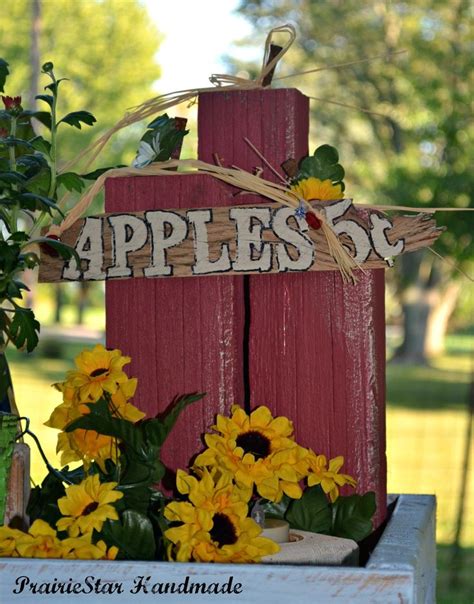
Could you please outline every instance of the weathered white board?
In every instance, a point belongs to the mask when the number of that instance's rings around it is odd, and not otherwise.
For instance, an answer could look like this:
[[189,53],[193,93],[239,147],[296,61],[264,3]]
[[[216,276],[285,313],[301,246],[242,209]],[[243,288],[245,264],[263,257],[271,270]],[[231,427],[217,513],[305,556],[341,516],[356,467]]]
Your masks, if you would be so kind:
[[72,600],[82,602],[140,603],[160,599],[173,602],[191,601],[195,604],[210,602],[230,602],[271,604],[314,603],[323,604],[435,604],[435,497],[426,495],[400,495],[394,513],[368,563],[365,568],[277,565],[232,565],[142,562],[70,561],[52,560],[0,559],[0,603],[51,602],[65,604]]
[[[295,208],[274,204],[262,204],[193,209],[150,210],[146,212],[112,213],[80,219],[62,234],[61,240],[75,248],[81,260],[81,267],[77,268],[75,259],[65,264],[58,256],[49,254],[43,249],[39,277],[41,282],[123,279],[134,277],[178,277],[334,270],[338,267],[331,254],[323,231],[310,228],[304,218],[295,214]],[[338,201],[312,204],[324,215],[327,222],[359,266],[367,269],[385,267],[391,257],[431,245],[441,232],[432,218],[424,216],[398,216],[390,219],[376,211],[357,211],[349,198]]]

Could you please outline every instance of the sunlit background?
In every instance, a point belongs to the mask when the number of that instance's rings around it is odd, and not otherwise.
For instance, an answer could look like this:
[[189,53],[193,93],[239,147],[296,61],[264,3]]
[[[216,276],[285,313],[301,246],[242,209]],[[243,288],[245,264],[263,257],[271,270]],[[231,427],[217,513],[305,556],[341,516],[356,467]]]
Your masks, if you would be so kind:
[[[65,161],[113,125],[127,109],[159,93],[209,85],[210,74],[226,72],[252,78],[258,71],[267,31],[277,23],[292,22],[300,36],[276,74],[283,75],[381,54],[383,59],[290,79],[287,83],[323,100],[312,103],[310,148],[323,143],[334,144],[340,151],[351,195],[359,202],[398,203],[404,205],[468,207],[471,203],[473,179],[467,161],[473,151],[472,120],[468,120],[468,3],[418,0],[409,3],[297,0],[200,0],[145,0],[16,0],[0,13],[0,53],[11,65],[6,93],[32,99],[45,83],[32,78],[30,49],[35,6],[40,9],[37,19],[40,64],[51,59],[60,75],[71,79],[64,87],[63,110],[89,109],[99,119],[95,129],[65,133],[59,145]],[[435,493],[438,499],[439,601],[451,604],[471,601],[473,587],[469,569],[474,562],[474,480],[468,464],[473,452],[469,440],[469,386],[473,376],[474,301],[472,284],[451,266],[473,273],[472,219],[467,215],[442,213],[438,220],[449,227],[437,249],[447,259],[445,263],[426,252],[408,256],[387,274],[387,436],[389,492],[397,493]],[[31,276],[31,300],[42,326],[41,346],[31,355],[13,352],[11,358],[16,397],[22,414],[29,415],[51,461],[55,463],[56,434],[42,425],[60,399],[50,384],[61,379],[80,349],[104,338],[103,288],[101,284],[35,285]],[[114,165],[132,161],[144,124],[119,133],[100,157],[99,165]],[[191,133],[185,140],[182,157],[196,156],[196,105],[178,107],[170,114],[187,117]],[[33,450],[33,479],[40,482],[46,470]],[[387,59],[387,52],[405,49],[407,54]],[[92,211],[101,211],[102,199],[96,200]]]

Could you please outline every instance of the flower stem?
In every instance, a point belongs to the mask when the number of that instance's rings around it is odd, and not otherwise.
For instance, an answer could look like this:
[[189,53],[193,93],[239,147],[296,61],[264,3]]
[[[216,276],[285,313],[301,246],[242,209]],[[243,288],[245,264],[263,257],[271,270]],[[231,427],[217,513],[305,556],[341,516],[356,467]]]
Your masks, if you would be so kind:
[[[12,208],[11,214],[11,218],[9,227],[11,233],[17,232],[17,225],[19,209],[16,203]],[[9,154],[9,163],[11,171],[16,172],[16,160],[15,147],[14,145],[10,145],[8,150]],[[17,118],[14,116],[11,117],[10,136],[14,139],[16,136],[17,122]],[[12,187],[16,190],[16,185]]]

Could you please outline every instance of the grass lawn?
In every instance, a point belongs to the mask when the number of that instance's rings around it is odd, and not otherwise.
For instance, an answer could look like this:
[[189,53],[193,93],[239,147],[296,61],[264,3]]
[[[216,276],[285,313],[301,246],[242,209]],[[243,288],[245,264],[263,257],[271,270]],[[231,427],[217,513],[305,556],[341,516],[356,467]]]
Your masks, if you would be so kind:
[[[447,354],[428,367],[387,365],[387,423],[388,491],[394,493],[435,493],[438,501],[437,538],[439,547],[438,600],[440,604],[471,604],[474,591],[474,578],[471,569],[474,563],[474,474],[471,470],[467,491],[461,557],[453,560],[450,547],[454,534],[459,495],[462,461],[467,423],[467,393],[472,365],[470,357],[474,348],[474,336],[461,335],[448,337]],[[39,350],[28,356],[15,353],[10,355],[17,400],[20,412],[31,417],[31,428],[38,434],[51,463],[59,464],[55,455],[56,431],[42,425],[60,400],[60,394],[50,387],[51,383],[64,379],[64,372],[70,368],[72,359],[84,346],[79,343],[62,342],[57,350],[55,359],[45,358]],[[39,482],[44,475],[44,467],[40,458],[33,449],[32,477]],[[458,576],[453,576],[453,567]]]

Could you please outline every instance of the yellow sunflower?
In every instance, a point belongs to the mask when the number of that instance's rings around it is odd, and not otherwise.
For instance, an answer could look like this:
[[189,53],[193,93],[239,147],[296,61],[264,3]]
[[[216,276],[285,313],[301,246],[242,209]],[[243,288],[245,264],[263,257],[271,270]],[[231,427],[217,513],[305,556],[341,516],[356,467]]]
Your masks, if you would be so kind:
[[80,534],[85,534],[95,530],[100,531],[106,519],[117,520],[119,515],[116,510],[111,504],[123,497],[124,493],[114,490],[118,483],[112,482],[100,483],[99,476],[96,474],[87,478],[78,485],[73,485],[67,488],[66,495],[58,500],[58,506],[63,516],[56,523],[58,530],[63,531],[67,530],[70,537],[76,537]]
[[101,540],[94,544],[91,541],[92,533],[88,533],[79,537],[70,537],[63,540],[62,543],[66,551],[63,558],[70,559],[101,559],[114,560],[118,553],[119,549],[115,546],[108,548],[105,542]]
[[76,370],[72,370],[67,373],[67,378],[64,384],[66,388],[74,390],[78,403],[84,403],[97,401],[106,392],[112,394],[116,392],[120,384],[127,382],[128,378],[122,367],[130,362],[130,357],[122,356],[120,350],[108,350],[98,343],[92,351],[86,349],[75,358]]
[[205,434],[205,441],[208,448],[196,458],[195,467],[217,467],[229,472],[239,487],[249,489],[255,487],[260,496],[271,501],[277,502],[281,500],[283,493],[294,499],[300,498],[302,494],[299,482],[306,474],[305,459],[308,451],[295,443],[293,436],[293,423],[284,417],[273,418],[268,408],[264,406],[259,407],[248,416],[239,406],[234,405],[231,410],[232,415],[229,419],[219,414],[214,428],[219,434]]
[[174,501],[166,506],[164,514],[168,521],[181,523],[164,531],[165,537],[174,544],[168,551],[169,559],[183,562],[191,560],[205,562],[239,562],[243,563],[258,562],[262,557],[279,551],[279,546],[269,539],[260,536],[262,528],[248,516],[248,491],[239,489],[233,485],[230,475],[203,470],[200,479],[178,470],[176,483],[179,492],[188,496],[189,501],[185,502]]
[[18,557],[19,555],[16,546],[17,541],[25,536],[25,533],[17,529],[15,529],[5,526],[0,526],[0,557]]
[[301,180],[296,184],[291,187],[291,190],[299,197],[305,200],[337,200],[343,198],[343,193],[341,185],[333,185],[330,179],[323,180],[313,177],[309,177],[309,178]]
[[339,495],[339,487],[347,484],[352,487],[357,486],[357,481],[352,477],[346,474],[338,474],[344,462],[344,456],[338,456],[330,460],[328,468],[326,455],[317,455],[311,450],[309,450],[308,461],[309,466],[308,477],[308,486],[312,486],[320,484],[323,490],[329,497],[331,502],[335,502]]
[[37,518],[29,529],[28,533],[22,533],[16,540],[16,549],[20,557],[31,558],[62,558],[64,553],[64,547],[62,543],[57,537],[57,533],[49,524]]
[[[101,435],[92,430],[77,429],[72,432],[61,432],[58,436],[57,453],[61,455],[61,463],[65,465],[72,462],[82,461],[87,469],[94,460],[105,472],[105,461],[110,458],[115,464],[118,456],[118,440],[110,436]],[[91,413],[87,404],[79,403],[76,390],[65,383],[59,383],[54,386],[63,393],[63,403],[56,407],[45,425],[51,427],[62,430],[74,420],[84,414]],[[132,378],[119,385],[118,389],[111,395],[109,406],[113,416],[122,418],[134,423],[146,415],[128,401],[135,393],[137,385],[137,378]]]

